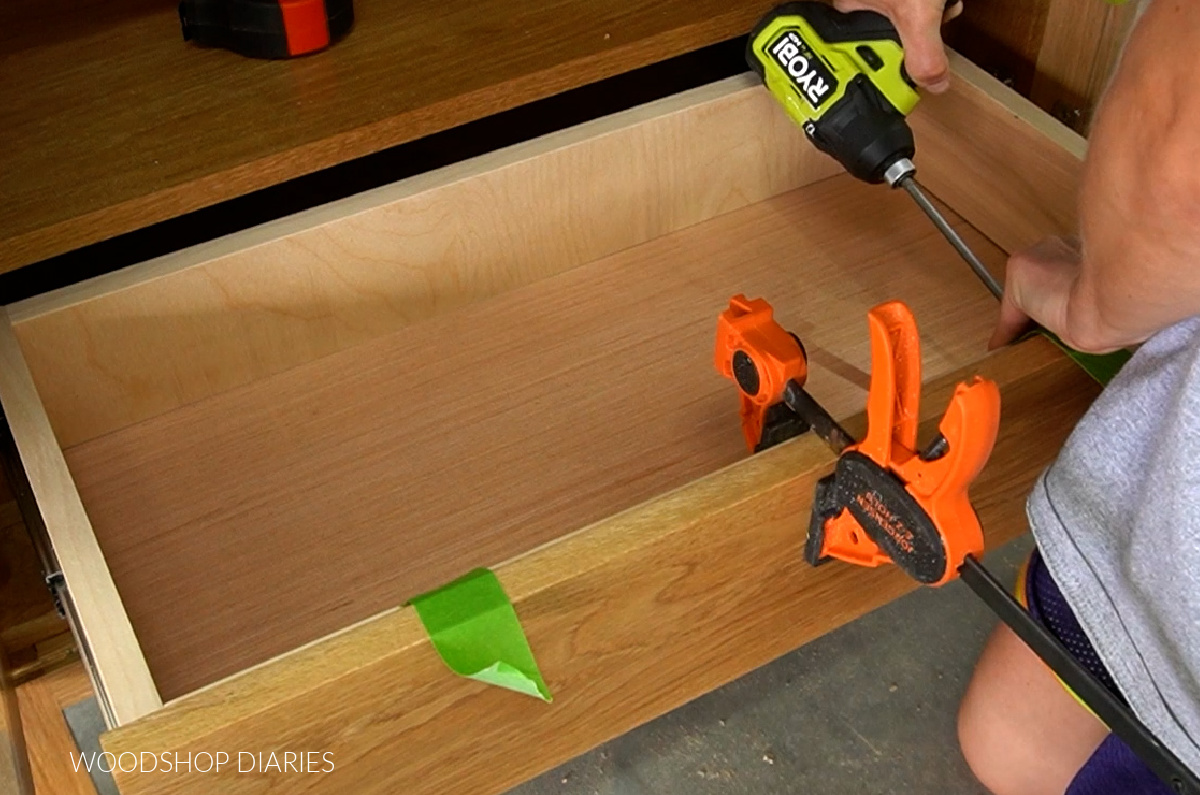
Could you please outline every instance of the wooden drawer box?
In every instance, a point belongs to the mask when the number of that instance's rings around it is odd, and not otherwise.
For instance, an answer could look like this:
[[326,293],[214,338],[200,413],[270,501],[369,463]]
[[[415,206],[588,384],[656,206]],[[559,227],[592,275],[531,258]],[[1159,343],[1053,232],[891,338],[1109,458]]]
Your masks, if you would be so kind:
[[[953,381],[971,371],[999,380],[1006,405],[1000,442],[974,496],[993,543],[1023,531],[1023,494],[1097,391],[1062,355],[1041,340],[985,356],[995,303],[905,195],[855,182],[812,148],[749,77],[731,79],[8,307],[0,332],[0,397],[66,585],[74,626],[112,728],[101,741],[113,753],[329,752],[335,770],[306,776],[292,771],[115,773],[122,793],[495,793],[725,682],[910,589],[897,571],[804,566],[800,553],[812,486],[834,459],[816,439],[803,438],[749,459],[741,443],[734,390],[711,370],[714,319],[734,292],[767,297],[810,351],[810,391],[858,430],[868,376],[867,308],[894,297],[911,304],[923,331],[927,418],[940,414]],[[989,266],[1002,269],[1005,251],[1071,225],[1082,140],[957,58],[953,91],[924,100],[913,117],[921,176]],[[406,599],[483,564],[495,568],[516,607],[555,699],[552,705],[452,676],[439,661]]]

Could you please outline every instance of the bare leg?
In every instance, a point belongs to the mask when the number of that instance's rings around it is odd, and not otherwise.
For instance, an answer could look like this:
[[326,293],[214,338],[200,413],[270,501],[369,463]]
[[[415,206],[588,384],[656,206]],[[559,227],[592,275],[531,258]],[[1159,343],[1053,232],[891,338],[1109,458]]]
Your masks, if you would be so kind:
[[1002,624],[992,633],[979,660],[959,712],[958,729],[963,755],[981,783],[996,795],[1062,795],[1078,771],[1108,734],[1108,729],[1065,690],[1050,670],[1008,627]]

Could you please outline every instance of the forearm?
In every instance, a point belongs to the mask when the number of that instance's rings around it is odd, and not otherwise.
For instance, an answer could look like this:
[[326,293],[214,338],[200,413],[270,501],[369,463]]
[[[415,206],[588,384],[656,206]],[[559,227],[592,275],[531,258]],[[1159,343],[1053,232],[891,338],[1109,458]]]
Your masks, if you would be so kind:
[[1139,343],[1171,323],[1200,313],[1200,90],[1195,81],[1200,72],[1200,4],[1192,0],[1153,0],[1130,42],[1120,68],[1097,114],[1082,182],[1079,208],[1082,263],[1059,310],[1063,336],[1084,349],[1101,350]]

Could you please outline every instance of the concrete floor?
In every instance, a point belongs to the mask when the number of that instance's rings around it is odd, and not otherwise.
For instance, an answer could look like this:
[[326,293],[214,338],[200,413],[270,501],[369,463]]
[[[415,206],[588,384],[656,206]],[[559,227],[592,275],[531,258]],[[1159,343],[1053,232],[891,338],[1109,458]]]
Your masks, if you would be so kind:
[[[940,795],[985,795],[960,758],[955,737],[955,713],[975,660],[996,619],[960,581],[939,590],[921,589],[780,659],[511,791],[509,795],[727,795],[936,793]],[[1011,582],[1031,543],[1028,536],[990,554],[985,562],[998,577]]]

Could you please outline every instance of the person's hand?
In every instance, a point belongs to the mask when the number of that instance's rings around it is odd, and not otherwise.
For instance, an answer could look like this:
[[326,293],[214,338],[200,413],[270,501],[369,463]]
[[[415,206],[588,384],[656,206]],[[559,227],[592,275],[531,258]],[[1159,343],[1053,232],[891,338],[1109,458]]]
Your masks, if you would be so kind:
[[905,53],[905,65],[909,74],[918,85],[934,93],[944,92],[949,86],[949,63],[941,37],[941,25],[962,12],[962,1],[957,0],[947,7],[945,0],[834,0],[834,6],[838,11],[871,10],[887,16],[898,30]]
[[1081,256],[1078,240],[1073,238],[1049,237],[1009,258],[1006,269],[1005,288],[1001,302],[998,324],[989,342],[989,349],[994,349],[1008,344],[1029,330],[1032,322],[1036,322],[1057,335],[1067,344],[1076,347],[1067,335],[1067,307],[1080,270]]

